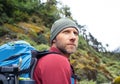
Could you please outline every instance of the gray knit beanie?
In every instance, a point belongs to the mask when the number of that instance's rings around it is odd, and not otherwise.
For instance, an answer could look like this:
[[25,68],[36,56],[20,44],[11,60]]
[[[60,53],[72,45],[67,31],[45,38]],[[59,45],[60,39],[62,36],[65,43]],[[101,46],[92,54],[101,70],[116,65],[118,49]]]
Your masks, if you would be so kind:
[[78,31],[79,32],[78,26],[77,26],[75,22],[68,18],[62,18],[54,22],[53,26],[52,24],[50,39],[50,43],[52,43],[52,42],[59,33],[64,29],[70,27],[76,28]]

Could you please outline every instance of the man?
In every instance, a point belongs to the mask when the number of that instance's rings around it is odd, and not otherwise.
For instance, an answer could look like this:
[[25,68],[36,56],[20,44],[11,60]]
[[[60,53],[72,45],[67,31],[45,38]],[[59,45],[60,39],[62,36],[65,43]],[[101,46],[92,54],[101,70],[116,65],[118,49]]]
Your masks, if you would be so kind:
[[39,60],[36,66],[34,73],[34,78],[36,82],[36,84],[71,84],[71,75],[73,74],[71,68],[68,58],[70,57],[70,54],[74,53],[76,50],[78,46],[79,32],[79,30],[77,26],[74,21],[71,20],[67,18],[62,18],[58,20],[52,25],[51,32],[50,40],[51,46],[51,47],[49,51],[52,52],[56,52],[60,54],[49,54],[45,56],[40,59]]

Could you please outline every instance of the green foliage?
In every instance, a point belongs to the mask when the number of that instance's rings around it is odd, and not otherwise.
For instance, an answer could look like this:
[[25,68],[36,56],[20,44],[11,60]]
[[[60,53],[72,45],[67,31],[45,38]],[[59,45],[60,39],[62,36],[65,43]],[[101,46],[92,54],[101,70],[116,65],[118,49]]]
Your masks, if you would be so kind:
[[114,77],[119,76],[120,74],[120,66],[119,68],[120,63],[116,61],[112,61],[111,63],[107,63],[107,68],[111,73]]
[[81,35],[79,38],[79,41],[78,48],[83,50],[87,50],[87,45],[88,47],[87,43]]
[[48,50],[49,48],[49,46],[44,44],[39,44],[41,45],[36,45],[35,47],[36,49],[41,51],[44,50]]
[[71,15],[70,8],[66,5],[61,8],[60,9],[60,13],[66,17],[70,17]]
[[9,32],[6,28],[2,27],[0,27],[0,37],[5,35],[9,33]]
[[39,34],[36,41],[38,44],[47,44],[48,42],[43,34]]
[[82,80],[82,82],[81,80],[79,84],[95,84],[97,83],[91,80],[91,81],[86,80]]
[[2,24],[8,22],[9,18],[6,14],[7,13],[1,13],[0,18],[0,24]]
[[27,22],[28,20],[29,15],[25,12],[19,11],[21,10],[17,10],[13,12],[13,16],[14,20],[18,22],[19,21],[23,21]]
[[[13,23],[17,21],[17,22],[20,21],[28,21],[28,19],[32,14],[36,14],[42,19],[43,23],[46,27],[50,28],[53,22],[57,19],[61,17],[60,14],[61,14],[60,11],[61,10],[63,10],[61,11],[65,13],[62,13],[66,15],[64,16],[69,16],[69,17],[71,16],[70,9],[69,7],[62,8],[59,10],[57,7],[57,4],[60,3],[55,0],[50,0],[45,3],[41,3],[41,1],[39,0],[30,1],[32,0],[25,1],[23,0],[1,0],[0,3],[0,8],[1,6],[0,11],[0,17],[4,17],[2,18],[0,18],[0,23],[2,24],[6,22],[9,23]],[[9,19],[10,17],[10,21]]]
[[[52,24],[56,19],[60,18],[59,12],[56,6],[56,5],[48,3],[45,4],[41,4],[38,10],[40,11],[37,11],[37,13],[44,22],[44,25],[49,28],[50,28]],[[47,17],[47,18],[46,19],[46,17]]]
[[28,38],[28,36],[24,34],[19,33],[18,35],[17,33],[17,38],[21,40],[30,40],[30,38]]
[[[24,2],[23,0],[23,2],[18,0],[0,0],[0,17],[4,17],[2,18],[0,18],[0,23],[2,24],[6,22],[9,22],[7,23],[11,22],[15,21],[13,22],[18,21],[27,21],[28,19],[28,15],[32,14],[34,10],[39,10],[34,8],[39,5],[35,5],[39,3],[36,3],[39,1],[32,1],[34,2],[30,1],[25,2],[27,1]],[[9,18],[15,18],[13,19],[9,21]]]
[[106,83],[111,81],[107,79],[103,74],[104,73],[98,73],[97,80],[96,79],[97,83],[98,84],[100,84],[106,82]]

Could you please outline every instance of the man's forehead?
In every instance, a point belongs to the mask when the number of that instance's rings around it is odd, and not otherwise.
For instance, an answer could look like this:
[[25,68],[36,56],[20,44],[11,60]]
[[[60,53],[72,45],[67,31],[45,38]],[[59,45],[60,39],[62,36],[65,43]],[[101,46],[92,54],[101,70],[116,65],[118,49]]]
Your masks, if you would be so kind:
[[76,28],[72,27],[67,27],[69,28],[65,28],[61,31],[69,30],[73,30],[78,32],[78,30]]

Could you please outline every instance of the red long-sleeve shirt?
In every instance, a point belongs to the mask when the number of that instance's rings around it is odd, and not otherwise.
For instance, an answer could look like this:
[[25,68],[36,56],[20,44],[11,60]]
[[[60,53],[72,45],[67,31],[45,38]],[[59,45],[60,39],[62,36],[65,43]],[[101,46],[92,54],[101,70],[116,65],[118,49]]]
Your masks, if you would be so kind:
[[[59,54],[49,54],[45,56],[40,59],[39,60],[37,64],[35,69],[34,74],[33,76],[36,82],[36,84],[71,84],[71,78],[70,80],[72,72],[71,71],[70,64],[67,57],[63,56]],[[52,47],[50,50],[50,51],[55,52],[61,53],[60,52],[58,49]]]

